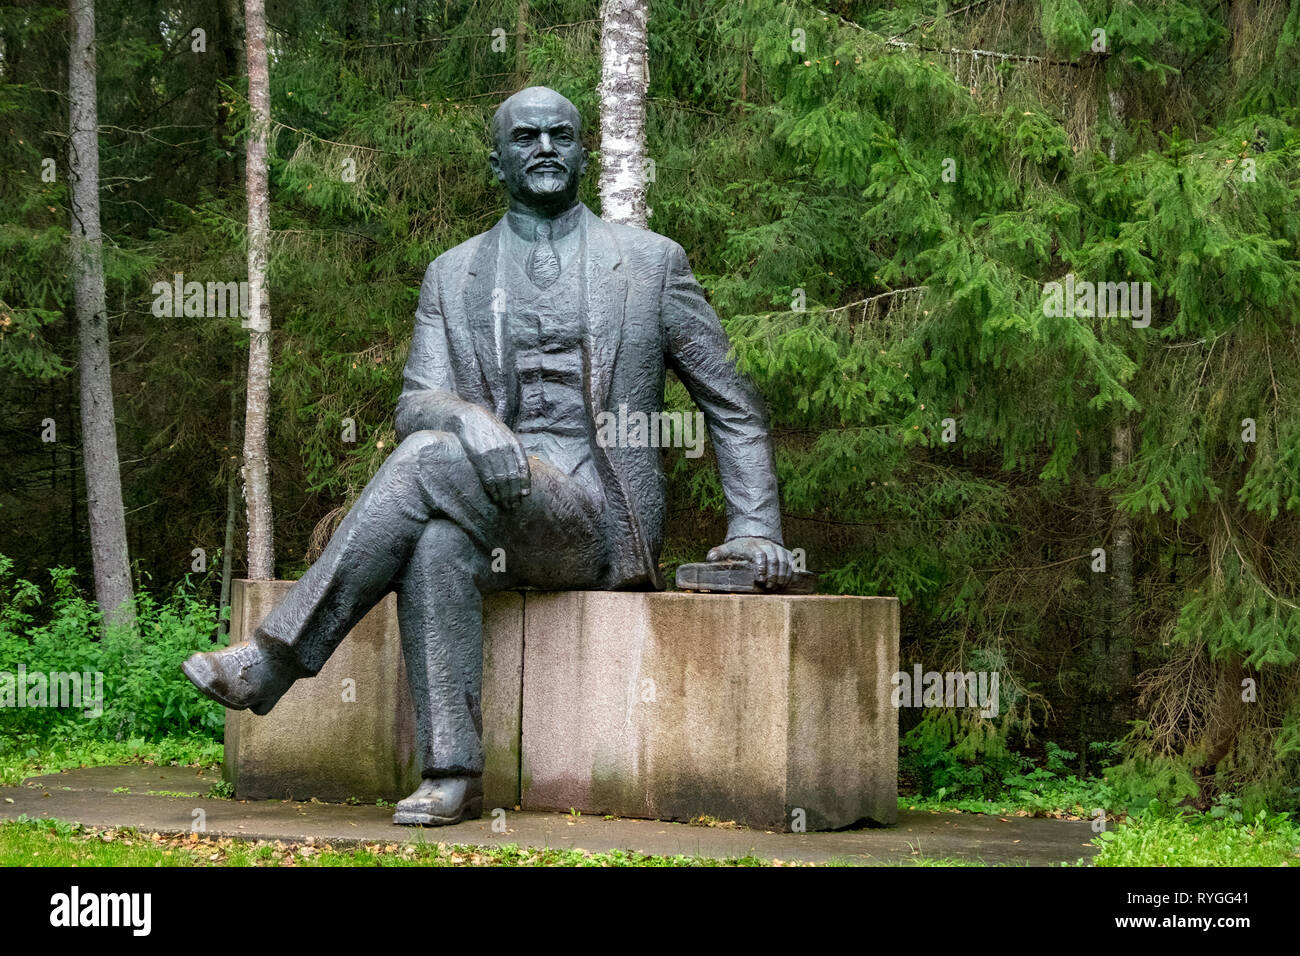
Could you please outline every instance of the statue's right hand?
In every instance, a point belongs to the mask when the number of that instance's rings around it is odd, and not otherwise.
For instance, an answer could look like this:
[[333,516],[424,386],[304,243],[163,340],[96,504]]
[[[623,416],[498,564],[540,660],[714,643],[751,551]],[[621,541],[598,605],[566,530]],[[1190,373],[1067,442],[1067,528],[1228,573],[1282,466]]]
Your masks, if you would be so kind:
[[494,502],[501,507],[513,510],[531,490],[531,478],[526,454],[518,440],[506,425],[485,409],[474,406],[471,410],[461,416],[459,434],[463,445],[484,487]]

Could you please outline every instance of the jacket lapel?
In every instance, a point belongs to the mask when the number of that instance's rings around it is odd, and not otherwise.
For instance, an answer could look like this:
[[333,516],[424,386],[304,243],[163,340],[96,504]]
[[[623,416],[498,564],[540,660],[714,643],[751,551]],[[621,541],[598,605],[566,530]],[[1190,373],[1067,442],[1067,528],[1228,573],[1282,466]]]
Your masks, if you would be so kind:
[[465,321],[448,327],[452,349],[464,357],[475,356],[476,360],[467,364],[476,366],[484,397],[500,418],[505,416],[505,392],[503,374],[497,360],[496,325],[493,299],[500,234],[505,225],[504,216],[494,227],[484,234],[477,246],[470,262],[463,296]]
[[618,270],[622,260],[621,252],[613,232],[605,222],[584,208],[586,223],[586,253],[584,267],[584,332],[590,363],[590,397],[594,411],[603,409],[611,382],[611,377],[619,346],[626,306],[627,276]]
[[[618,242],[607,224],[584,206],[586,239],[583,269],[583,294],[582,311],[585,343],[590,363],[590,398],[594,412],[603,408],[610,387],[612,372],[618,353],[626,307],[627,278],[620,269],[622,257]],[[476,366],[485,399],[504,420],[508,396],[502,370],[497,361],[497,333],[493,303],[500,232],[507,227],[504,217],[480,239],[469,263],[463,297],[465,322],[448,324],[449,343],[461,369]]]
[[[584,207],[586,231],[582,313],[589,386],[588,400],[594,429],[595,415],[604,410],[620,345],[626,309],[628,281],[625,271],[620,269],[622,254],[613,230],[607,224]],[[630,540],[618,547],[611,568],[615,580],[633,580],[644,576],[656,589],[665,586],[641,525],[638,506],[630,494],[624,477],[606,449],[599,448],[597,458],[612,502],[617,501],[614,511],[625,515],[631,531]]]

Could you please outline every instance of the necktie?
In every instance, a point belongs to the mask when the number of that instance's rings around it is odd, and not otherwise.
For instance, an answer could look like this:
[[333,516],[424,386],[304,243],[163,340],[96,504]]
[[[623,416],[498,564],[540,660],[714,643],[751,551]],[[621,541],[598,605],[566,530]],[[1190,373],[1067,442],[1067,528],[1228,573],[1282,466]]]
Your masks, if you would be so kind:
[[527,276],[539,288],[545,289],[560,276],[560,263],[551,241],[551,222],[544,221],[538,223],[536,229],[536,240],[531,248],[527,265]]

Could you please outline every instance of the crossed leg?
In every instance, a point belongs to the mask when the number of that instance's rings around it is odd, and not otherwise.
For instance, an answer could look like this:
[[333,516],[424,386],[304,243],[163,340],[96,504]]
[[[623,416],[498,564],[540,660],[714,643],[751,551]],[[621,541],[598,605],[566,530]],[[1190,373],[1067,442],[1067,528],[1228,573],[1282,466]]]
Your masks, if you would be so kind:
[[483,773],[481,697],[483,653],[483,594],[523,586],[550,588],[586,588],[598,586],[605,559],[599,487],[567,475],[538,458],[530,458],[532,489],[515,511],[499,512],[491,532],[477,538],[451,520],[431,519],[425,526],[396,586],[402,646],[414,705],[422,773],[427,778]]
[[419,431],[407,437],[377,471],[330,540],[323,553],[260,624],[255,633],[259,640],[296,664],[304,675],[316,675],[347,634],[398,582],[420,538],[431,522],[444,522],[459,530],[482,551],[487,547],[498,521],[498,509],[488,496],[456,435],[442,431]]
[[[597,586],[606,564],[602,490],[588,459],[562,471],[535,454],[529,456],[531,491],[513,510],[500,509],[490,498],[458,437],[432,429],[409,435],[378,470],[316,561],[256,628],[249,642],[195,655],[183,667],[200,691],[228,706],[266,714],[296,679],[317,674],[348,633],[390,590],[398,590],[400,633],[414,700],[425,785],[399,806],[395,822],[454,822],[481,809],[482,592],[524,585],[557,588]],[[499,556],[507,567],[493,571]]]
[[375,474],[318,559],[257,628],[253,639],[299,675],[315,675],[360,619],[391,590],[397,590],[400,633],[415,713],[423,785],[398,806],[397,823],[449,823],[480,811],[483,764],[481,700],[482,672],[482,593],[528,584],[556,588],[595,586],[604,568],[603,496],[591,470],[574,476],[530,455],[531,491],[514,510],[499,509],[485,490],[458,437],[446,432],[420,431],[407,437]]

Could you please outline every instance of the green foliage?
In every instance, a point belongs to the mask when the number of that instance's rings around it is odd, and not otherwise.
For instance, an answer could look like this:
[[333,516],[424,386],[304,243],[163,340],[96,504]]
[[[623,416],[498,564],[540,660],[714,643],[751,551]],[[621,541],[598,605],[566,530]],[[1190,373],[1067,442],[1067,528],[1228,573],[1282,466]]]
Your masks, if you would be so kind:
[[1139,813],[1151,806],[1175,806],[1198,795],[1199,787],[1183,761],[1166,757],[1138,756],[1126,760],[1111,770],[1108,775],[1115,789],[1117,805]]
[[160,766],[181,766],[201,768],[219,766],[223,756],[222,741],[201,737],[185,737],[164,737],[154,741],[140,739],[116,740],[37,741],[21,738],[8,739],[0,750],[0,785],[14,786],[33,775],[56,773],[81,767],[132,764]]
[[[1257,789],[1285,803],[1300,776],[1300,478],[1300,217],[1300,6],[1279,0],[1040,0],[1024,4],[844,3],[826,13],[803,2],[660,0],[651,5],[647,138],[656,166],[650,227],[682,243],[766,402],[775,439],[786,542],[804,549],[827,592],[896,595],[903,601],[903,660],[939,667],[995,660],[1013,699],[993,723],[931,718],[909,734],[906,756],[931,793],[988,794],[1027,769],[1014,755],[1037,750],[1036,733],[1077,742],[1080,780],[1096,770],[1085,742],[1126,737],[1125,800]],[[391,420],[423,267],[439,253],[488,227],[505,206],[486,168],[488,118],[504,94],[526,83],[552,84],[578,103],[595,168],[599,28],[590,2],[530,4],[522,61],[515,59],[514,0],[404,6],[328,1],[272,5],[272,451],[279,575],[291,577],[396,443]],[[186,57],[183,15],[105,0],[99,58],[106,261],[126,505],[141,566],[169,591],[186,573],[191,549],[224,541],[226,487],[239,465],[229,423],[239,418],[246,333],[230,318],[158,318],[149,313],[151,283],[172,276],[241,279],[246,261],[241,153],[248,115],[234,22],[209,33],[210,55]],[[0,12],[0,111],[14,144],[0,180],[0,355],[14,479],[0,491],[0,541],[29,579],[40,568],[86,561],[75,439],[74,339],[63,250],[67,228],[63,8],[35,3]],[[724,530],[724,504],[712,459],[669,455],[670,534],[664,564],[698,559]],[[1097,311],[1044,315],[1045,285],[1066,279],[1151,283],[1150,326]],[[140,702],[115,732],[144,734],[173,720],[212,733],[197,702],[176,691],[154,701],[124,677],[119,691]],[[1254,709],[1230,707],[1236,667],[1261,687]],[[177,607],[164,632],[198,633],[198,612]],[[47,414],[59,423],[59,445],[33,440]],[[68,605],[66,631],[89,626],[87,612]],[[59,159],[55,183],[36,175],[48,157]],[[1107,549],[1111,570],[1092,571],[1095,548]],[[357,422],[357,443],[340,440],[345,418]],[[508,51],[491,48],[496,27],[507,27]],[[686,407],[680,384],[669,382],[669,403]],[[593,175],[581,197],[598,208]]]
[[206,795],[208,798],[223,799],[233,799],[235,794],[234,785],[228,780],[222,779],[213,783]]
[[991,723],[953,709],[935,709],[927,712],[923,720],[900,739],[900,769],[918,778],[920,794],[939,798],[966,796],[990,796],[1001,791],[1008,779],[1019,779],[1019,774],[1031,766],[1027,759],[1011,751]]
[[[917,796],[900,797],[900,805],[910,808],[1091,818],[1100,810],[1110,813],[1126,810],[1125,798],[1110,781],[1101,777],[1079,778],[1068,766],[1078,756],[1048,741],[1040,763],[1008,749],[1004,741],[990,734],[953,734],[962,721],[940,711],[936,717],[922,721],[904,736],[900,743],[902,772],[919,782]],[[1102,742],[1091,745],[1100,759],[1112,758],[1118,745]]]
[[[1043,764],[1003,778],[1005,790],[1004,799],[1010,799],[1029,812],[1037,814],[1065,811],[1073,815],[1092,819],[1101,811],[1108,813],[1122,808],[1113,787],[1105,780],[1098,778],[1081,779],[1069,770],[1067,764],[1077,757],[1076,753],[1064,750],[1048,741]],[[1092,744],[1094,750],[1103,753],[1112,746],[1103,742]]]
[[1238,811],[1206,815],[1174,813],[1161,806],[1154,806],[1149,810],[1101,833],[1092,841],[1102,849],[1090,862],[1096,866],[1161,867],[1166,866],[1225,866],[1236,867],[1300,865],[1300,830],[1287,814],[1261,811],[1244,820]]
[[[82,674],[81,706],[0,707],[0,746],[21,753],[39,742],[72,744],[83,741],[159,740],[169,736],[220,739],[224,722],[223,708],[201,696],[180,671],[180,663],[195,651],[210,649],[217,622],[215,607],[197,598],[187,582],[178,586],[168,600],[160,603],[147,593],[137,596],[138,632],[113,627],[101,636],[102,621],[96,605],[77,589],[72,571],[62,568],[51,570],[52,588],[47,596],[32,582],[15,577],[11,560],[0,554],[0,670],[16,683],[21,667],[27,675]],[[102,715],[91,690],[102,679]],[[51,691],[47,703],[53,705],[55,696]]]

